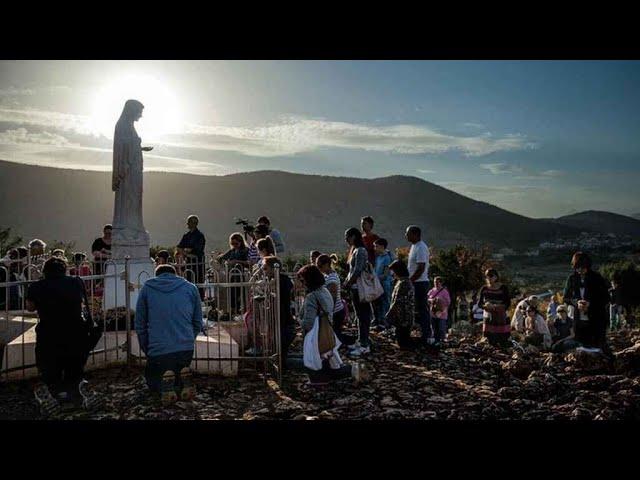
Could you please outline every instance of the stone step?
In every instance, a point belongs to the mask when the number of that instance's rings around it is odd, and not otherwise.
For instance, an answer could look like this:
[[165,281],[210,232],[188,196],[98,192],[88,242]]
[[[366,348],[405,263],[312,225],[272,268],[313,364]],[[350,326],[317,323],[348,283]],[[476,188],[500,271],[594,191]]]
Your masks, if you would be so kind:
[[[218,358],[238,358],[240,351],[238,344],[224,327],[220,328],[216,326],[208,330],[208,336],[200,335],[196,338],[194,356],[191,367],[196,371],[204,373],[219,374],[226,376],[236,376],[238,371],[238,362],[233,360],[214,360]],[[6,346],[2,361],[2,378],[14,379],[29,378],[37,377],[37,370],[35,366],[35,346],[36,340],[35,323],[30,328],[15,337]],[[126,363],[126,331],[110,331],[103,334],[94,351],[89,357],[86,366],[87,370],[102,368],[111,365],[122,364]],[[135,361],[144,359],[144,354],[140,349],[136,333],[131,331],[131,352]],[[20,366],[27,366],[23,370]]]

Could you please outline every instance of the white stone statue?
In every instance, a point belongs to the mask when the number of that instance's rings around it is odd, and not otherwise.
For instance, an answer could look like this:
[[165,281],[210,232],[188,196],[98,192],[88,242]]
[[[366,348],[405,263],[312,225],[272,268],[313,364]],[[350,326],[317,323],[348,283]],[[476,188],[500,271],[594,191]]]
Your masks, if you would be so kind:
[[[143,180],[143,151],[150,151],[153,147],[141,147],[141,141],[134,127],[134,122],[141,118],[144,106],[138,100],[127,100],[115,128],[113,151],[113,165],[112,188],[115,193],[111,257],[114,262],[106,264],[106,275],[116,275],[105,280],[104,301],[104,310],[126,305],[127,294],[130,301],[130,307],[135,308],[138,292],[143,283],[154,275],[154,265],[149,256],[150,238],[144,226],[142,210]],[[124,257],[129,255],[129,282],[126,286],[124,270]]]
[[141,254],[148,256],[141,247],[149,248],[150,239],[143,223],[142,205],[143,183],[143,151],[150,151],[153,147],[141,147],[141,140],[134,127],[134,122],[141,118],[144,106],[138,100],[127,100],[115,128],[113,150],[113,166],[112,189],[115,193],[115,199],[113,225],[113,257],[122,257],[127,254],[135,258]]

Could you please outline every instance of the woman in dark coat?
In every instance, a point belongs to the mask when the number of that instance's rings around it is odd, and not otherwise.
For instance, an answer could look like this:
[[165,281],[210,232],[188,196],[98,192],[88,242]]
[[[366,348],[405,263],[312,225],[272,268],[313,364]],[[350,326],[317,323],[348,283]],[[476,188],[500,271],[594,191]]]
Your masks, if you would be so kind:
[[574,307],[575,340],[585,347],[606,348],[607,306],[609,300],[608,285],[604,278],[597,272],[592,270],[591,260],[587,254],[582,252],[578,252],[573,255],[571,265],[575,271],[567,279],[564,291],[564,302]]

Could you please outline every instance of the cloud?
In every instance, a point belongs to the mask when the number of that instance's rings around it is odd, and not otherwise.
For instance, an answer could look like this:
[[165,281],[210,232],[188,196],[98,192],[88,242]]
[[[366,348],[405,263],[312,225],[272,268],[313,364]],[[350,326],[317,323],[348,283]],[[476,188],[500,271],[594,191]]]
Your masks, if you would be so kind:
[[54,133],[46,132],[30,133],[24,127],[12,130],[7,130],[3,132],[0,132],[0,144],[10,145],[27,144],[58,146],[70,147],[74,145],[66,138],[60,135]]
[[489,171],[494,175],[511,174],[515,174],[524,172],[523,168],[518,166],[504,163],[492,163],[490,164],[481,164],[480,167]]
[[551,191],[549,187],[534,185],[510,185],[506,186],[500,185],[480,185],[461,182],[440,182],[439,185],[465,195],[482,197],[491,196],[518,196],[524,194],[542,194]]
[[435,174],[436,172],[432,170],[424,169],[418,169],[417,172],[424,174]]
[[425,126],[409,125],[374,126],[363,124],[299,118],[272,125],[257,127],[234,127],[193,125],[188,128],[189,141],[197,143],[200,148],[208,148],[214,150],[229,150],[253,156],[266,156],[292,155],[324,148],[340,148],[403,154],[435,154],[453,151],[458,151],[467,156],[482,156],[501,151],[518,150],[535,147],[521,135],[507,135],[497,138],[487,134],[479,136],[457,136],[443,134]]
[[[382,126],[301,118],[290,118],[267,126],[245,127],[187,125],[184,132],[178,132],[158,138],[158,143],[168,146],[232,152],[255,157],[267,157],[288,156],[330,148],[360,150],[375,152],[413,155],[422,154],[440,154],[448,152],[460,152],[466,156],[482,156],[498,152],[536,148],[522,135],[506,135],[498,137],[487,134],[472,136],[446,135],[425,126],[406,124]],[[94,120],[87,116],[31,109],[0,108],[0,122],[9,123],[15,126],[37,127],[50,130],[56,129],[67,135],[74,134],[97,138],[101,136]]]
[[31,96],[36,92],[32,89],[18,88],[11,86],[6,88],[0,89],[0,97],[19,96]]
[[538,180],[559,177],[565,175],[566,172],[559,170],[548,170],[540,172],[537,172],[531,169],[517,165],[502,163],[492,163],[490,164],[479,164],[480,168],[484,169],[495,175],[516,175],[513,179],[520,180]]
[[541,172],[540,175],[548,177],[557,177],[566,175],[566,172],[559,170],[548,170]]
[[5,122],[20,125],[34,126],[58,129],[64,131],[70,131],[85,135],[95,135],[96,133],[92,127],[91,121],[89,117],[85,116],[55,112],[31,109],[16,109],[0,108],[0,122]]

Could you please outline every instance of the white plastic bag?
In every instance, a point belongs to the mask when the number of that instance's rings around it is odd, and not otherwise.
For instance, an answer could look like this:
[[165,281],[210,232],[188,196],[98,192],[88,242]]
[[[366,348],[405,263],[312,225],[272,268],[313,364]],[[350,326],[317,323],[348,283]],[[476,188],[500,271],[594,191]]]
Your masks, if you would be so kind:
[[319,317],[315,317],[313,328],[305,335],[303,345],[303,360],[304,366],[312,370],[317,371],[321,370],[323,359],[328,359],[331,369],[339,369],[343,364],[343,363],[337,349],[342,345],[336,335],[336,345],[334,349],[323,356],[320,355],[318,344]]
[[365,303],[370,303],[377,299],[385,292],[376,274],[372,270],[371,264],[367,262],[366,266],[356,281],[360,302]]

